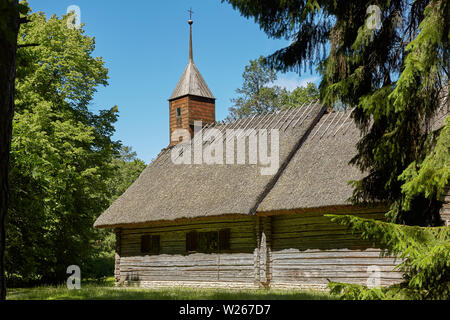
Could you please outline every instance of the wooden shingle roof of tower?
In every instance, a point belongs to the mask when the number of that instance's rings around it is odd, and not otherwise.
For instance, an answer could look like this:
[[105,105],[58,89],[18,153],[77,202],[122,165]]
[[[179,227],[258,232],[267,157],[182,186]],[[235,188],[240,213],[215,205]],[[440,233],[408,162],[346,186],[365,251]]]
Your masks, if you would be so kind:
[[189,20],[190,29],[189,50],[189,61],[171,96],[170,95],[169,101],[188,95],[202,97],[211,99],[215,99],[215,98],[206,83],[195,64],[193,59],[192,38],[192,20]]

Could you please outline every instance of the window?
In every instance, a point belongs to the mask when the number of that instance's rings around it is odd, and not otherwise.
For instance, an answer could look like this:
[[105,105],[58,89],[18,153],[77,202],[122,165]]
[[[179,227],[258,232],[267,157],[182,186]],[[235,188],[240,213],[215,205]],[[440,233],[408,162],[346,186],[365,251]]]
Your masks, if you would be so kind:
[[142,235],[141,238],[141,253],[145,253],[158,254],[160,250],[160,236],[158,235]]
[[218,242],[217,244],[218,238],[218,232],[213,231],[211,232],[199,232],[198,235],[198,251],[201,252],[207,253],[216,252],[218,247]]
[[177,108],[176,111],[177,109],[177,118],[181,118],[181,108]]
[[230,229],[223,229],[219,231],[200,232],[192,231],[186,234],[186,252],[194,252],[211,253],[230,249]]

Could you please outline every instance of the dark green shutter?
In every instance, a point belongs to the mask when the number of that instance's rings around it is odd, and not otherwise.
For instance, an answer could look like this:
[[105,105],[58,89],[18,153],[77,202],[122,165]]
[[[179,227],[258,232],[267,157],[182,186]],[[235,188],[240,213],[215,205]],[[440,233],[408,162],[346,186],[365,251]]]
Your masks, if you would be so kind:
[[141,238],[141,253],[146,253],[150,252],[151,248],[151,239],[150,235],[142,235]]
[[229,250],[230,248],[230,229],[223,229],[219,231],[219,250]]
[[153,235],[152,238],[152,252],[158,254],[160,250],[160,235]]
[[191,231],[186,234],[186,251],[197,251],[197,232],[195,231]]

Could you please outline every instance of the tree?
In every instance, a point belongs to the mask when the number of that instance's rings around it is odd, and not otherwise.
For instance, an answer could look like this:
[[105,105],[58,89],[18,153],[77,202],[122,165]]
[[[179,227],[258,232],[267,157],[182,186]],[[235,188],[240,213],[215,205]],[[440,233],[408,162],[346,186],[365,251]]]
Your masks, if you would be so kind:
[[[431,194],[420,191],[406,195],[402,186],[414,176],[404,172],[411,166],[419,168],[435,146],[437,137],[445,131],[433,132],[428,124],[442,106],[448,107],[449,41],[449,2],[442,0],[409,1],[405,0],[385,1],[297,1],[227,0],[246,17],[252,17],[270,37],[290,39],[291,44],[267,57],[265,62],[278,71],[301,71],[302,66],[317,64],[323,79],[319,87],[322,100],[330,106],[340,103],[347,108],[354,108],[352,115],[356,123],[364,134],[357,146],[358,153],[351,162],[369,174],[361,180],[354,183],[354,202],[386,201],[391,207],[387,216],[393,221],[412,224],[439,224],[438,211],[441,204],[439,198],[443,184],[448,184],[448,178],[443,182],[443,171],[434,171],[421,182],[430,185]],[[449,162],[441,164],[448,168]]]
[[255,60],[250,60],[250,64],[246,66],[243,75],[243,83],[242,88],[239,88],[235,91],[242,96],[231,100],[235,105],[229,108],[230,113],[227,119],[234,120],[242,117],[276,111],[282,109],[301,105],[306,102],[310,102],[318,99],[319,93],[314,83],[308,83],[305,88],[301,87],[295,89],[291,92],[273,84],[277,77],[275,70],[267,65],[264,58],[262,56]]
[[20,42],[39,43],[39,46],[18,49],[16,109],[13,124],[13,136],[11,148],[11,199],[9,211],[6,266],[9,280],[31,281],[36,280],[52,283],[60,282],[67,277],[66,266],[77,264],[84,270],[90,262],[90,256],[102,234],[92,227],[96,217],[110,205],[111,194],[107,181],[114,173],[113,157],[118,153],[120,143],[112,141],[118,108],[114,107],[95,114],[89,110],[89,105],[98,85],[107,85],[107,70],[102,59],[92,56],[95,46],[94,38],[85,35],[83,29],[73,29],[68,27],[69,16],[47,18],[43,13],[35,13],[29,16],[30,22],[21,28],[19,36]]
[[279,106],[279,93],[282,88],[276,87],[270,87],[269,84],[276,80],[276,72],[272,69],[267,67],[264,63],[263,56],[255,60],[250,60],[250,64],[246,66],[243,75],[243,83],[242,88],[236,89],[236,93],[242,96],[231,100],[234,104],[234,106],[229,108],[230,113],[229,118],[232,119],[236,119],[254,114],[259,114],[264,112],[276,110]]
[[291,92],[288,96],[288,100],[286,104],[288,107],[292,106],[296,106],[315,101],[318,101],[320,97],[319,92],[315,84],[311,82],[308,82],[305,87],[298,87]]
[[[297,1],[227,0],[246,17],[252,17],[270,37],[290,39],[291,44],[267,57],[265,62],[278,71],[301,71],[302,67],[317,65],[323,78],[319,87],[321,99],[331,108],[337,104],[354,110],[351,115],[363,134],[357,146],[358,154],[350,161],[368,174],[354,184],[353,200],[356,204],[380,200],[391,205],[386,217],[397,223],[435,226],[441,223],[438,214],[441,203],[438,199],[448,185],[450,161],[450,132],[448,115],[445,124],[436,130],[430,124],[439,112],[448,110],[449,40],[449,2],[438,0],[412,1],[401,0],[389,1]],[[405,281],[398,286],[380,289],[369,289],[362,286],[343,284],[331,284],[332,290],[344,298],[363,299],[375,299],[407,297],[448,299],[450,290],[449,281],[449,227],[413,227],[346,216],[332,219],[362,233],[364,238],[379,241],[388,252],[407,258],[398,267],[405,273]]]
[[10,159],[9,155],[11,143],[12,131],[12,121],[14,114],[15,81],[16,63],[17,39],[20,23],[24,22],[20,17],[20,13],[27,14],[27,9],[26,5],[18,3],[18,0],[0,0],[0,300],[6,300],[5,252],[6,244],[6,218],[9,205],[9,163]]
[[362,238],[379,243],[384,249],[384,254],[397,256],[400,262],[395,269],[403,272],[403,282],[384,288],[370,288],[360,285],[330,282],[331,293],[340,295],[341,299],[361,300],[398,299],[435,299],[450,300],[450,227],[430,227],[408,226],[366,219],[349,215],[327,215],[334,222],[347,226],[353,231],[361,233]]
[[[114,168],[114,173],[110,177],[107,182],[110,197],[109,202],[110,204],[125,192],[128,188],[139,176],[146,166],[144,162],[137,158],[136,152],[133,152],[131,147],[126,146],[122,146],[118,155],[115,156],[111,163]],[[98,236],[93,245],[93,249],[87,258],[83,271],[85,275],[97,279],[109,276],[113,273],[115,260],[114,261],[115,247],[115,233],[109,229],[99,229],[97,232]]]
[[112,163],[115,168],[115,174],[111,177],[107,183],[110,189],[109,193],[113,196],[110,201],[111,203],[124,193],[128,188],[139,176],[145,168],[146,164],[141,160],[137,158],[136,152],[132,151],[132,148],[128,146],[123,146],[120,150],[119,156],[113,159]]

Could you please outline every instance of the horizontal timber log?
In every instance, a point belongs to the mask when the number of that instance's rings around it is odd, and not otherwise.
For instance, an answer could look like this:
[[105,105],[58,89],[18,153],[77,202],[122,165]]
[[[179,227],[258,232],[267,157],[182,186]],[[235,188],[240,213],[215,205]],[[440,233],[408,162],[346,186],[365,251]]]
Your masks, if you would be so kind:
[[[193,286],[210,284],[225,283],[225,287],[237,285],[253,287],[263,286],[284,287],[297,287],[308,286],[319,288],[327,285],[328,279],[332,281],[365,284],[370,274],[367,267],[376,266],[381,274],[381,284],[386,285],[401,281],[401,273],[393,270],[400,260],[393,257],[383,257],[380,250],[372,242],[360,240],[360,234],[352,234],[343,226],[331,222],[329,218],[323,216],[324,211],[310,212],[303,211],[296,214],[253,217],[225,217],[169,223],[125,227],[121,229],[121,238],[120,257],[117,261],[120,265],[116,272],[125,283],[147,286],[163,286],[173,284],[181,285],[189,283]],[[222,252],[206,253],[198,253],[186,252],[186,233],[194,230],[198,232],[218,231],[222,229],[230,229],[230,248]],[[141,254],[141,238],[143,234],[160,235],[160,254]],[[383,219],[383,214],[379,208],[372,208],[370,212],[361,209],[351,212],[361,217]],[[343,211],[338,214],[350,214]]]

